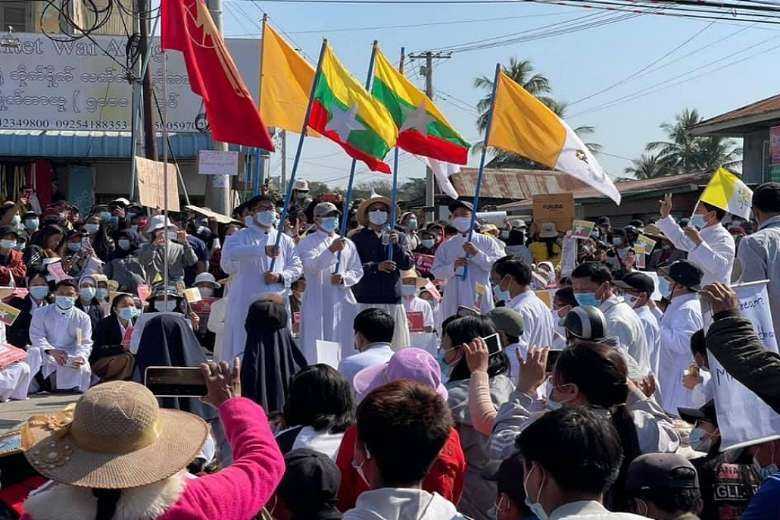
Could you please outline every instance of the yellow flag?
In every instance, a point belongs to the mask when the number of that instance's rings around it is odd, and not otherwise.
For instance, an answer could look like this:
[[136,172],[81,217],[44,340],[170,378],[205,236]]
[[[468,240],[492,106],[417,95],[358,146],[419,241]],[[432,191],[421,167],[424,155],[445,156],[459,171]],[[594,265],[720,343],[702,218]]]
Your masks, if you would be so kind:
[[262,55],[260,105],[261,116],[266,125],[299,133],[303,127],[306,109],[315,74],[315,68],[310,64],[283,38],[268,23],[264,23],[262,42]]
[[503,72],[499,72],[497,80],[497,85],[493,109],[493,119],[488,138],[487,145],[516,154],[553,169],[562,171],[584,182],[612,199],[619,205],[621,198],[619,192],[587,147],[568,125],[546,106]]

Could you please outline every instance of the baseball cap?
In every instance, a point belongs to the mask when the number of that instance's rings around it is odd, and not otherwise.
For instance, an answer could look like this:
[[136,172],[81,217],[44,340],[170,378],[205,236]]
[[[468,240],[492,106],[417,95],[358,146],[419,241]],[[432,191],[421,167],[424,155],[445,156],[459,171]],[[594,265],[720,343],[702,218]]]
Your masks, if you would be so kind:
[[522,315],[515,310],[505,307],[497,307],[490,311],[487,315],[493,323],[496,329],[504,332],[507,336],[518,337],[523,336],[524,326]]
[[406,379],[421,383],[433,389],[446,401],[448,397],[448,393],[441,379],[441,369],[436,359],[424,350],[412,347],[407,347],[396,352],[387,363],[375,365],[362,369],[354,376],[353,385],[358,402],[362,400],[366,395],[376,388],[397,380]]
[[328,202],[319,202],[315,207],[313,213],[314,217],[324,217],[329,215],[335,212],[338,214],[339,212],[338,208],[332,203]]
[[690,424],[694,424],[700,420],[705,420],[717,426],[717,419],[716,408],[713,400],[711,400],[699,408],[678,408],[678,412],[682,420]]
[[462,207],[467,209],[473,212],[474,210],[472,203],[465,201],[456,199],[452,199],[448,205],[448,210],[452,213],[457,209]]
[[639,291],[640,292],[644,292],[651,296],[655,289],[655,284],[652,278],[645,274],[640,272],[631,272],[625,276],[620,280],[615,281],[614,284],[618,287],[622,289]]
[[285,463],[286,469],[282,480],[278,487],[277,492],[290,510],[296,513],[296,517],[307,518],[320,518],[323,512],[336,511],[337,496],[341,480],[340,470],[333,460],[326,454],[307,448],[301,448],[290,451],[285,457]]
[[656,492],[660,489],[698,489],[699,485],[696,470],[692,464],[683,456],[672,453],[648,453],[640,456],[633,460],[628,469],[625,487],[626,491],[638,493],[647,491]]
[[667,267],[663,267],[658,269],[659,274],[693,291],[699,291],[703,275],[703,271],[697,266],[686,260],[680,260],[673,263]]

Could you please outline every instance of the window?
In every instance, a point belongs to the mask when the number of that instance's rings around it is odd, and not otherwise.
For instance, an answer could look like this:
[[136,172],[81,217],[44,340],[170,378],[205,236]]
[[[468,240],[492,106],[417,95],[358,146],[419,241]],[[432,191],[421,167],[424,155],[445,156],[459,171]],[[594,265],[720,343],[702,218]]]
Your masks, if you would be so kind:
[[8,31],[9,27],[13,27],[13,32],[30,32],[32,28],[31,18],[32,14],[30,9],[29,2],[20,1],[14,2],[4,2],[0,3],[0,33],[4,33]]

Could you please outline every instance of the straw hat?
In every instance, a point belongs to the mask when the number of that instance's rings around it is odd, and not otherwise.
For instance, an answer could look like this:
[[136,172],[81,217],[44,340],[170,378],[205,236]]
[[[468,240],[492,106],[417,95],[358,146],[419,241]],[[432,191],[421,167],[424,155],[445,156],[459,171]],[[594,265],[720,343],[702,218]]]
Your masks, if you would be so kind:
[[134,382],[116,381],[95,386],[84,393],[74,407],[49,415],[32,416],[22,427],[22,444],[27,460],[42,475],[52,480],[74,486],[105,489],[124,489],[155,483],[171,476],[187,466],[197,456],[208,434],[208,426],[200,417],[176,410],[160,409],[155,396],[145,387]]
[[389,210],[391,208],[392,202],[390,198],[374,193],[368,198],[361,202],[357,209],[357,215],[358,223],[364,226],[368,226],[367,210],[370,205],[379,202],[385,204]]
[[425,287],[428,283],[429,279],[420,277],[416,271],[417,270],[413,268],[409,270],[401,271],[400,276],[401,281],[408,279],[414,278],[416,286],[419,288]]

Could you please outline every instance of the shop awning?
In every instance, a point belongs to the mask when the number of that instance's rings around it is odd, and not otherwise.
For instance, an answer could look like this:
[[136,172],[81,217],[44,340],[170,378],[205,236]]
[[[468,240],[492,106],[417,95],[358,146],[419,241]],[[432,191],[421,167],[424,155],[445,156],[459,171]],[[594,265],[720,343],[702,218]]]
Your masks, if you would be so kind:
[[[96,132],[0,130],[0,157],[19,158],[59,158],[124,159],[130,157],[130,132]],[[200,149],[211,149],[213,145],[209,135],[198,133],[170,133],[171,149],[177,159],[194,158]],[[158,139],[158,150],[161,150],[162,138]]]

